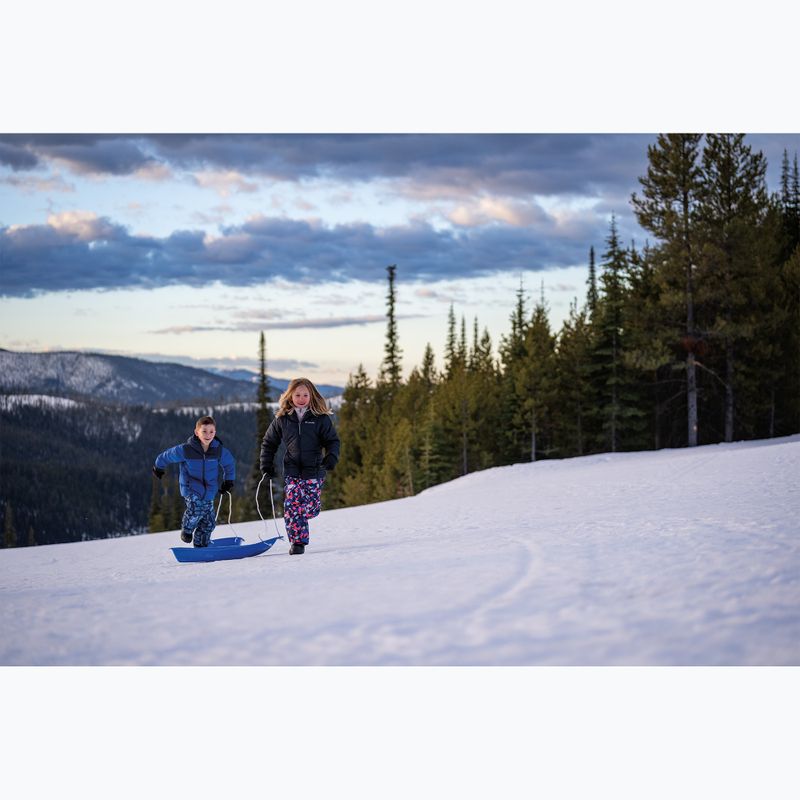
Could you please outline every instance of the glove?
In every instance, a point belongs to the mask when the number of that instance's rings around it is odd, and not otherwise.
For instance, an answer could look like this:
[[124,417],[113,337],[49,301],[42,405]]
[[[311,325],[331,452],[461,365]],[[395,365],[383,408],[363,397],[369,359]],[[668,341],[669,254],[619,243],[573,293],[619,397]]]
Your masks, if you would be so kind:
[[153,473],[157,479],[161,480],[166,471],[162,469],[155,466],[151,469]]
[[222,484],[220,489],[220,493],[224,493],[229,492],[233,489],[234,485],[234,481],[230,480],[225,480]]
[[262,468],[262,473],[265,478],[270,479],[270,480],[275,478],[275,474],[274,470],[270,468],[266,469]]
[[333,470],[336,462],[332,456],[327,455],[323,460],[322,465],[325,470],[329,471]]

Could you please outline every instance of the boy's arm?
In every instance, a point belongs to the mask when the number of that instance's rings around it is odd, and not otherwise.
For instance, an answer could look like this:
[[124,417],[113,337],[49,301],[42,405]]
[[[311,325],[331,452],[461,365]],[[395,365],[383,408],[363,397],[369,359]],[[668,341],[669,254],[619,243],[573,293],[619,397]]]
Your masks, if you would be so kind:
[[281,429],[276,416],[272,421],[265,434],[262,441],[260,456],[260,466],[262,473],[270,477],[274,477],[273,462],[281,440]]
[[326,455],[323,461],[324,468],[331,471],[335,466],[339,459],[340,445],[340,440],[332,422],[330,416],[326,416],[328,425],[323,426],[321,441],[326,450]]
[[235,460],[233,457],[231,452],[223,446],[220,459],[220,464],[223,470],[223,476],[226,481],[235,481]]
[[155,467],[162,470],[170,463],[179,463],[184,461],[183,449],[183,445],[178,445],[168,449],[157,456],[155,460]]

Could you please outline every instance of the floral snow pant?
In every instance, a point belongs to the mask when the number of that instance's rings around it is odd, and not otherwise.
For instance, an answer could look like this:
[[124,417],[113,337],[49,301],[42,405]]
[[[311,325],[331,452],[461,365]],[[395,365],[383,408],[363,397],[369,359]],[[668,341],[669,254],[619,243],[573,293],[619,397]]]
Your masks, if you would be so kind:
[[321,509],[321,493],[323,481],[316,479],[304,479],[286,476],[284,480],[284,518],[288,536],[290,541],[304,544],[308,544],[309,536],[308,520],[317,516]]
[[193,543],[195,547],[208,547],[211,535],[216,526],[213,500],[203,500],[195,496],[184,497],[186,504],[186,509],[183,516],[182,523],[183,531],[193,534]]

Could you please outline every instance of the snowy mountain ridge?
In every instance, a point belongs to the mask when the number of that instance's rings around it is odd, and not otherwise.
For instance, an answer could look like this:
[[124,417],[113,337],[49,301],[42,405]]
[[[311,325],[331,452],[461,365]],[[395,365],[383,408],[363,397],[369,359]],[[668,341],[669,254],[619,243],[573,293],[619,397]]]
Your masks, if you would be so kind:
[[[0,664],[262,665],[797,665],[800,661],[800,540],[798,536],[800,437],[651,452],[609,454],[507,466],[474,473],[405,499],[325,512],[311,522],[311,544],[304,556],[289,556],[285,541],[260,557],[192,566],[176,563],[169,548],[180,545],[177,532],[0,551]],[[240,535],[250,542],[276,535],[273,521],[220,526],[215,536]],[[260,505],[269,509],[268,492]]]
[[[220,404],[255,400],[256,388],[252,378],[244,375],[257,375],[249,371],[237,371],[227,375],[225,370],[208,370],[165,361],[157,362],[124,356],[65,351],[35,353],[0,350],[0,393],[84,397],[118,403],[151,405],[210,400]],[[268,376],[270,392],[276,399],[288,385],[288,379]],[[317,386],[325,397],[341,394],[342,388],[321,384]]]
[[38,353],[29,353],[0,350],[0,392],[57,395],[84,397],[126,404],[151,404],[187,401],[197,398],[227,401],[255,399],[255,389],[251,383],[218,376],[204,370],[173,363],[147,361],[129,357],[66,351]]

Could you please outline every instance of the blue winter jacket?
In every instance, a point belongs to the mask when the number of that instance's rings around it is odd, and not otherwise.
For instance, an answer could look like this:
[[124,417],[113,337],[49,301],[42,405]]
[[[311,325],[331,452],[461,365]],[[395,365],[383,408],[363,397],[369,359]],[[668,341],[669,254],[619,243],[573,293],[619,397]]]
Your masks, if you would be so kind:
[[162,470],[170,463],[180,463],[180,476],[179,483],[181,495],[185,497],[193,496],[203,500],[213,500],[219,489],[219,472],[222,467],[225,480],[235,480],[235,461],[229,450],[223,446],[221,441],[216,437],[205,452],[198,437],[193,434],[186,443],[175,446],[159,454],[155,461],[155,466]]

